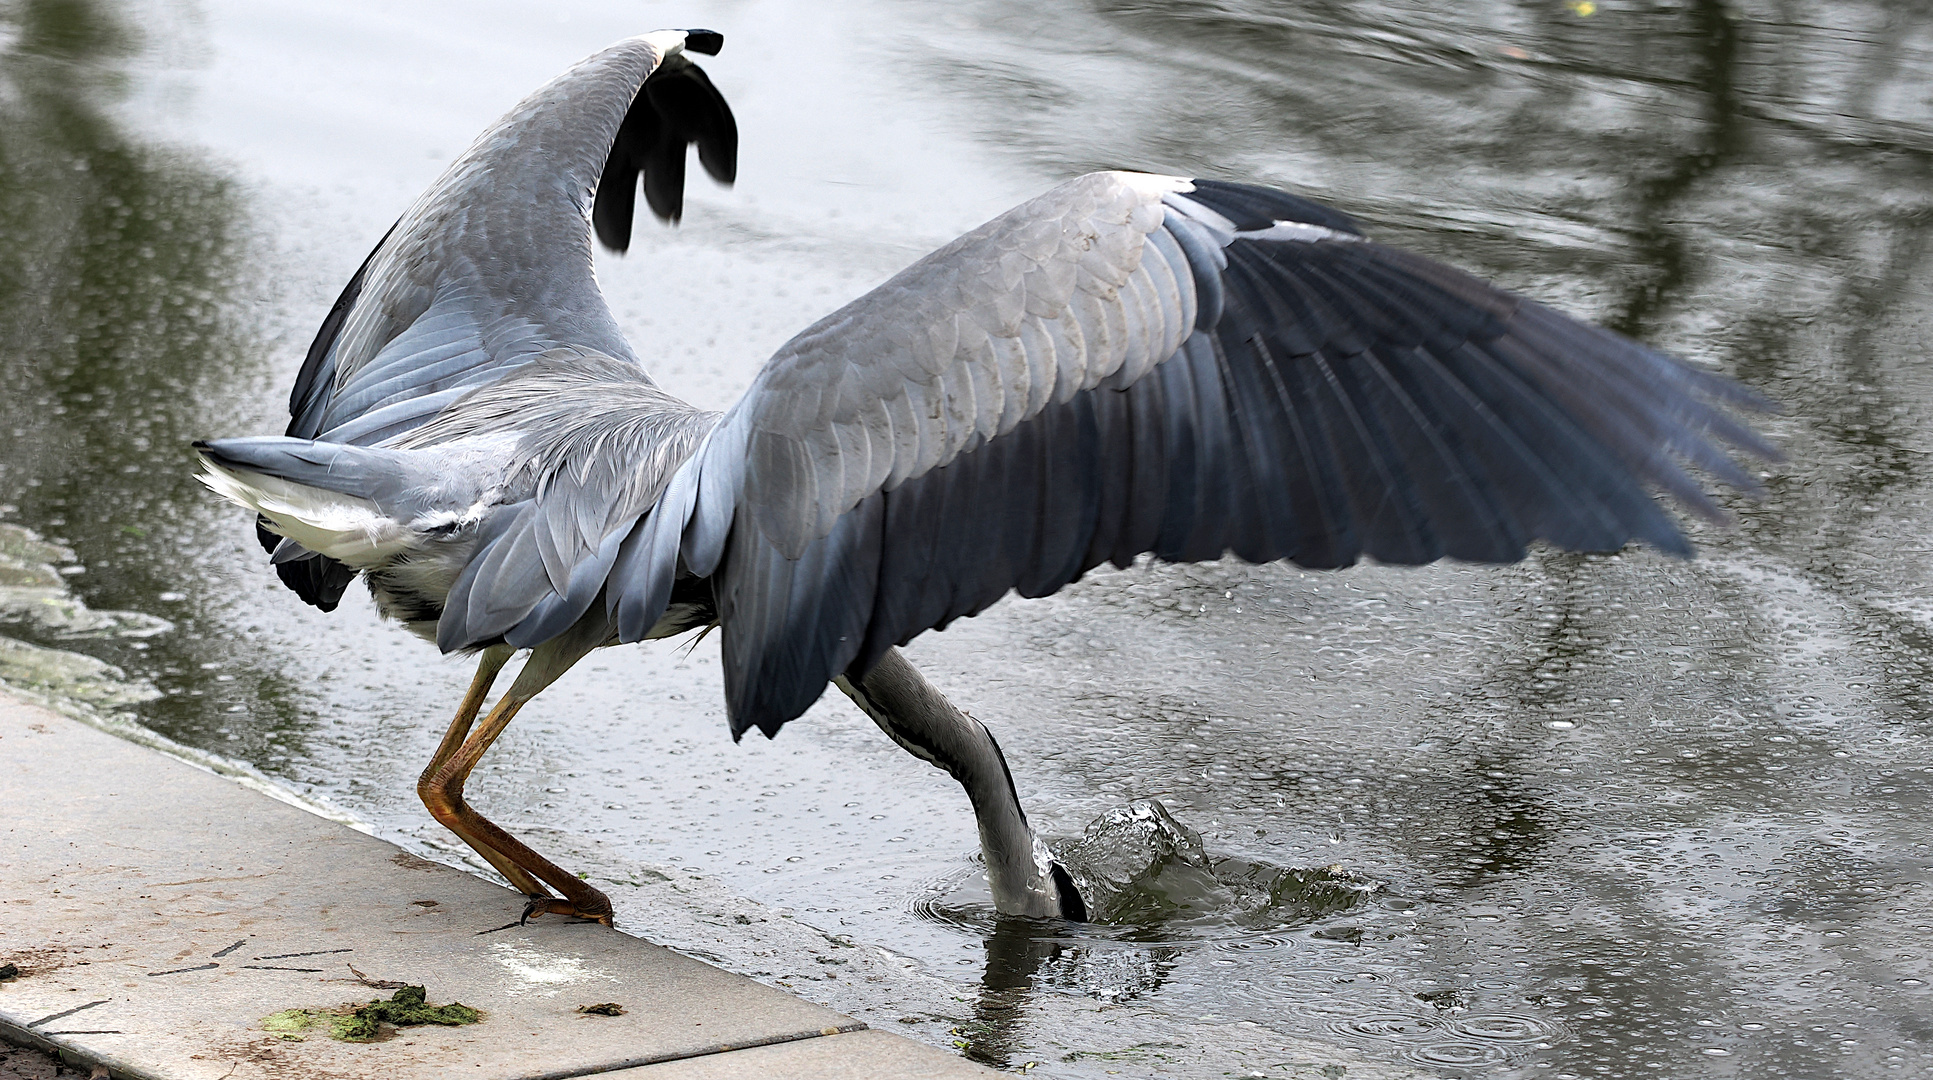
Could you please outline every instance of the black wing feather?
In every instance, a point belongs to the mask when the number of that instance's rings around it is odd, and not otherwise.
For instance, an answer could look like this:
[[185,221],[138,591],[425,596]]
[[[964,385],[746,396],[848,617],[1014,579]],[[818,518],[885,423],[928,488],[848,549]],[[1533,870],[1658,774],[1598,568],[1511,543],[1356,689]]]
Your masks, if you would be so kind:
[[592,223],[599,241],[614,252],[628,251],[640,176],[649,208],[660,218],[673,223],[681,219],[688,147],[696,143],[701,164],[716,181],[729,185],[735,180],[738,135],[735,120],[729,106],[701,68],[678,55],[667,60],[644,81],[625,116],[604,167],[593,204]]
[[1247,231],[1266,228],[1277,221],[1291,221],[1316,225],[1351,235],[1363,235],[1360,226],[1347,214],[1317,202],[1277,190],[1227,181],[1195,179],[1192,195],[1195,200],[1231,219],[1238,230]]

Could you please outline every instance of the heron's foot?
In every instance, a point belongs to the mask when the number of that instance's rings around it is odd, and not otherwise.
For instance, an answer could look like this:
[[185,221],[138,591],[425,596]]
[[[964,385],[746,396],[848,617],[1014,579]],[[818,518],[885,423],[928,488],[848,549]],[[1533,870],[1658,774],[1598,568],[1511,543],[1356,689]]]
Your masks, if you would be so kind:
[[613,911],[607,895],[587,885],[582,888],[586,895],[571,899],[559,899],[543,893],[530,894],[519,923],[524,925],[531,919],[546,914],[557,914],[599,923],[607,927],[613,926]]

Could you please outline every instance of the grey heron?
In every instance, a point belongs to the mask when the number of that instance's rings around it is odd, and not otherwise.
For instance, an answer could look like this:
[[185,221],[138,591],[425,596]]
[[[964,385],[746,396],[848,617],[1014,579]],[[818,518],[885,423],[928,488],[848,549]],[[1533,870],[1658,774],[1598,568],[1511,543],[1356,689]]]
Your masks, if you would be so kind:
[[[1008,914],[1084,918],[1079,889],[1030,828],[996,740],[925,681],[896,647],[1014,593],[1044,597],[1104,563],[1246,559],[1332,569],[1360,560],[1515,562],[1535,540],[1571,550],[1614,551],[1635,540],[1683,556],[1690,546],[1652,490],[1710,517],[1720,513],[1685,465],[1744,489],[1755,485],[1732,456],[1777,454],[1727,410],[1764,405],[1741,386],[1418,255],[1373,241],[1344,213],[1274,189],[1216,180],[1104,171],[1075,178],[963,235],[790,339],[723,415],[697,410],[657,386],[608,311],[592,274],[592,238],[625,251],[639,182],[657,217],[679,218],[688,148],[716,180],[733,180],[738,136],[729,106],[686,53],[716,54],[723,39],[710,31],[661,31],[614,44],[542,87],[482,135],[383,237],[324,320],[292,390],[287,434],[196,442],[208,487],[252,512],[283,582],[326,611],[360,573],[381,610],[449,651],[476,654],[476,676],[418,785],[428,810],[530,897],[526,910],[611,921],[609,899],[478,813],[463,797],[465,779],[523,705],[594,648],[718,627],[731,732],[773,735],[835,683],[903,748],[952,774],[970,796],[997,908]],[[479,725],[477,717],[501,668],[520,649],[530,653],[511,686]]]

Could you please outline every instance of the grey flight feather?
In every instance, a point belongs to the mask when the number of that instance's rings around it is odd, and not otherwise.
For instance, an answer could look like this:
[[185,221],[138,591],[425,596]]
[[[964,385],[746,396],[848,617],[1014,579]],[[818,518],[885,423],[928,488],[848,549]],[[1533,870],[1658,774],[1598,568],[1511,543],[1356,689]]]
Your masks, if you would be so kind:
[[499,639],[526,648],[559,634],[585,612],[602,589],[621,542],[658,498],[672,475],[718,418],[695,409],[652,386],[635,365],[597,355],[558,350],[478,392],[397,442],[401,448],[515,432],[521,440],[514,467],[504,475],[504,508],[449,592],[438,626],[438,644],[447,651]]
[[365,447],[278,436],[257,436],[197,442],[194,447],[214,466],[286,480],[301,485],[365,500],[393,519],[412,522],[445,509],[467,507],[484,499],[513,453],[507,441],[484,438],[419,450]]
[[565,342],[633,362],[636,358],[595,287],[588,220],[595,190],[619,127],[645,79],[661,61],[660,43],[636,37],[593,55],[531,95],[483,133],[410,208],[369,262],[359,295],[321,365],[297,391],[313,403],[295,418],[295,434],[339,442],[377,442],[427,420],[437,409],[412,403],[489,377]]
[[1368,241],[1345,216],[1288,195],[1241,185],[1104,172],[1076,179],[962,237],[789,341],[673,480],[660,507],[624,545],[608,596],[625,641],[653,626],[678,573],[712,577],[723,633],[727,701],[735,731],[776,728],[811,704],[832,676],[861,673],[890,646],[983,608],[1010,590],[1045,596],[1103,561],[1123,565],[1143,551],[1171,560],[1288,558],[1311,567],[1345,566],[1366,555],[1391,563],[1517,560],[1537,538],[1571,550],[1614,550],[1635,539],[1684,555],[1689,545],[1647,490],[1660,487],[1699,512],[1716,512],[1679,459],[1750,488],[1720,443],[1772,458],[1776,451],[1716,407],[1759,403],[1736,385],[1425,259]]

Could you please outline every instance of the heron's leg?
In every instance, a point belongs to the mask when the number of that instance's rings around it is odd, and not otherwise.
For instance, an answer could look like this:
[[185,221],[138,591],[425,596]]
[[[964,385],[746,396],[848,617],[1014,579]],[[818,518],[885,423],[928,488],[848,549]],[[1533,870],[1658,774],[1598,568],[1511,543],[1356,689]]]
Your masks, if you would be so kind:
[[456,715],[449,726],[422,777],[424,781],[447,761],[465,739],[470,731],[475,717],[499,673],[515,652],[508,644],[486,647],[479,655],[477,670]]
[[1006,761],[990,731],[952,705],[895,649],[889,649],[862,678],[841,677],[834,681],[898,744],[919,758],[947,771],[965,788],[975,813],[981,844],[997,908],[1003,913],[1086,920],[1085,905],[1067,872],[1036,837],[1023,812]]
[[[481,653],[476,673],[466,694],[432,759],[419,777],[418,792],[426,807],[431,806],[430,780],[462,744],[469,733],[475,718],[497,675],[515,651],[508,646],[500,645],[487,648]],[[544,893],[542,886],[520,867],[456,824],[441,822],[506,877],[513,887],[527,894]]]
[[[531,903],[525,915],[554,912],[612,924],[612,909],[607,895],[552,863],[468,805],[462,794],[467,777],[521,708],[605,637],[601,621],[597,628],[575,628],[535,649],[509,690],[479,727],[460,742],[419,788],[432,815],[487,856],[492,851],[521,870],[523,881],[531,881]],[[565,899],[556,901],[535,884],[534,878],[548,884]]]

